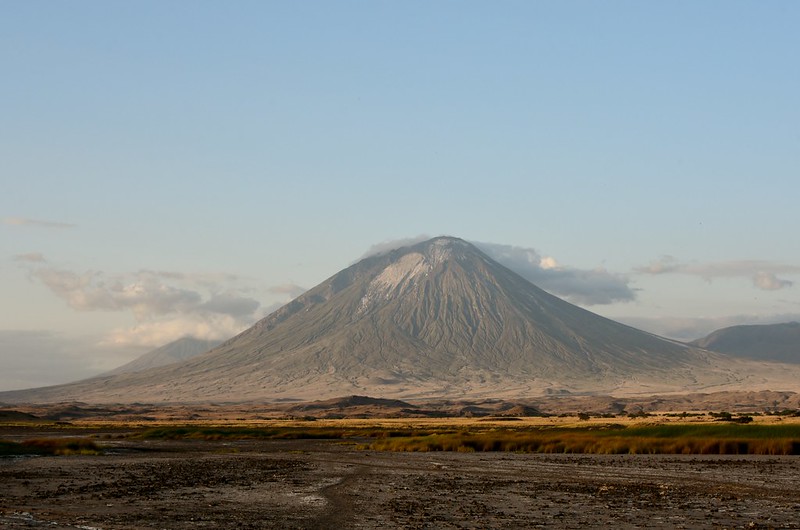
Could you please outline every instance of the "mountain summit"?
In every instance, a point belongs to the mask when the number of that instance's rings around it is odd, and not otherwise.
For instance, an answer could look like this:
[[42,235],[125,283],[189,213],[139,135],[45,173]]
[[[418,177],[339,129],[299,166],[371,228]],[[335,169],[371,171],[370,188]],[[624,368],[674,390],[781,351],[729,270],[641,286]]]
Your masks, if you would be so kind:
[[635,374],[646,374],[658,370],[673,370],[702,360],[697,351],[605,319],[550,295],[498,263],[472,245],[458,238],[441,237],[365,259],[329,279],[219,348],[221,353],[257,357],[271,371],[293,375],[292,380],[329,376],[361,387],[401,385],[409,390],[414,387],[457,393],[465,386],[476,387],[491,381],[514,380],[525,388],[535,381],[558,387],[589,379],[603,384]]
[[719,368],[719,356],[613,322],[546,293],[460,238],[440,237],[364,259],[330,278],[210,352],[160,369],[108,377],[32,391],[41,399],[62,399],[71,393],[85,401],[181,401],[271,399],[314,399],[353,394],[414,398],[523,396],[568,392],[660,392],[703,388],[734,382],[730,373]]

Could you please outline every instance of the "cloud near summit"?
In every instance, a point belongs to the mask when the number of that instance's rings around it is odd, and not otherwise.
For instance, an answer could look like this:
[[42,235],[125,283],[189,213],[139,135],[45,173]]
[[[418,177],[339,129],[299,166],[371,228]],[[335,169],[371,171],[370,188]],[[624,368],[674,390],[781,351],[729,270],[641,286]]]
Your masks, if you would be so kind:
[[560,265],[554,257],[540,255],[535,249],[515,246],[480,242],[473,242],[478,248],[497,261],[544,290],[578,304],[587,305],[599,305],[633,301],[637,293],[628,285],[629,281],[627,275],[610,272],[603,268],[591,269],[579,269]]
[[[601,268],[595,269],[579,269],[560,265],[554,257],[543,256],[535,249],[509,245],[472,241],[471,243],[495,260],[541,288],[574,303],[585,305],[598,305],[632,301],[636,298],[636,292],[630,287],[627,275],[614,273]],[[387,241],[371,246],[362,258],[384,253],[391,250],[412,245],[430,239],[426,234],[414,237]]]
[[369,257],[382,254],[400,248],[413,245],[431,239],[430,235],[421,234],[415,237],[387,240],[373,245],[358,259],[363,259]]

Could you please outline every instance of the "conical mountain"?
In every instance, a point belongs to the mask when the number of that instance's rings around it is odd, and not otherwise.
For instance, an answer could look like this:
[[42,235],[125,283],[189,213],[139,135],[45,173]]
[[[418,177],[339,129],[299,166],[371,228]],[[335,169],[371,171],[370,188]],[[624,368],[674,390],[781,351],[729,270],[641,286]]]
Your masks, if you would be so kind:
[[540,378],[569,381],[672,369],[702,359],[694,350],[598,316],[552,296],[485,255],[474,246],[460,239],[442,237],[366,259],[334,276],[217,349],[226,358],[258,362],[262,367],[297,378],[338,373],[351,382],[424,383],[432,378],[459,383],[463,378],[494,379],[511,375],[516,379]]
[[[353,394],[393,397],[527,396],[551,392],[642,392],[689,390],[735,382],[735,377],[720,367],[719,357],[603,318],[552,296],[496,262],[469,243],[456,238],[442,237],[365,259],[345,269],[208,353],[162,368],[31,391],[31,399],[52,400],[74,395],[85,401],[183,401],[265,399],[314,399]],[[0,400],[10,400],[8,392]]]
[[181,361],[208,351],[218,345],[221,341],[215,341],[186,336],[171,342],[148,352],[125,364],[107,372],[101,375],[115,375],[140,371],[171,364]]

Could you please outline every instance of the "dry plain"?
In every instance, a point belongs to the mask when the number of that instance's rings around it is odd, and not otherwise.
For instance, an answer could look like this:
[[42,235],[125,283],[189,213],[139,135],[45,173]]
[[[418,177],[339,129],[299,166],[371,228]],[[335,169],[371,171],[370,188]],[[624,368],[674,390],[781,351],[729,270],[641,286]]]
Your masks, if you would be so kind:
[[[491,431],[513,425],[517,428],[544,426],[605,428],[610,422],[650,424],[681,421],[674,415],[633,420],[596,418],[581,423],[576,417],[507,419],[479,418],[353,419],[300,422],[285,420],[238,420],[250,428],[331,429],[347,432],[334,438],[304,439],[249,439],[240,436],[174,437],[143,437],[138,434],[157,425],[175,429],[175,422],[102,422],[98,420],[34,424],[8,423],[0,429],[0,440],[89,438],[101,448],[103,454],[1,458],[0,463],[0,528],[188,529],[193,528],[586,528],[604,526],[632,528],[800,528],[800,456],[754,455],[541,454],[518,452],[394,452],[370,450],[376,432],[407,429]],[[233,423],[198,419],[193,428]],[[755,423],[778,422],[776,417],[757,417]],[[709,421],[699,416],[690,421]]]

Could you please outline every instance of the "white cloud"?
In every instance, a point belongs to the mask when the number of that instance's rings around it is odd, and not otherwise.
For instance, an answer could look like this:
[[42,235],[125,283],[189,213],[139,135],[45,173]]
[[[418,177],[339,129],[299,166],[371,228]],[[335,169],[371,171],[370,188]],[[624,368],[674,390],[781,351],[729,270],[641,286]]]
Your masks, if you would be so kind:
[[[80,273],[48,267],[32,269],[31,275],[39,280],[74,309],[82,311],[94,311],[98,310],[117,311],[130,310],[139,321],[161,315],[198,312],[226,314],[237,317],[252,315],[260,305],[257,300],[237,294],[235,289],[203,295],[208,290],[205,281],[198,285],[195,279],[185,275],[166,275],[145,271],[124,275],[109,275],[96,271],[88,271]],[[188,288],[178,284],[188,279]],[[214,289],[220,289],[220,284],[213,284]]]
[[721,262],[695,263],[682,263],[671,256],[663,256],[645,266],[635,268],[634,272],[653,275],[668,274],[680,274],[700,277],[707,281],[711,281],[715,278],[728,277],[739,277],[751,279],[755,287],[764,290],[776,290],[791,287],[793,282],[778,277],[777,274],[800,274],[800,266],[783,264],[760,260],[736,260]]
[[22,226],[44,228],[58,228],[56,229],[73,228],[77,226],[74,224],[62,222],[41,220],[19,217],[8,217],[3,219],[3,224],[11,226]]
[[681,266],[676,261],[674,257],[667,255],[665,255],[656,260],[651,261],[647,266],[639,267],[634,270],[637,272],[651,274],[661,274],[680,271]]
[[260,307],[260,302],[252,298],[240,296],[234,293],[213,294],[210,299],[203,303],[197,308],[204,312],[213,313],[230,316],[236,318],[249,318]]
[[542,269],[558,269],[559,265],[554,258],[550,257],[542,257],[539,264]]
[[472,242],[489,256],[541,288],[575,303],[586,305],[597,305],[631,301],[635,299],[635,291],[628,285],[629,280],[626,275],[613,273],[601,268],[587,270],[561,266],[552,256],[541,256],[535,249],[490,243]]
[[763,271],[758,271],[753,277],[753,282],[756,287],[763,290],[778,290],[787,287],[791,287],[794,282],[778,278],[774,273]]
[[267,291],[272,294],[285,295],[292,299],[296,298],[308,290],[301,286],[290,283],[269,287]]
[[32,271],[33,277],[37,278],[74,309],[82,311],[93,311],[97,310],[118,311],[131,310],[138,320],[158,315],[189,311],[201,305],[202,297],[198,292],[169,285],[152,276],[144,274],[108,276],[101,272],[91,271],[78,273],[46,267]]
[[29,253],[20,254],[13,256],[15,261],[31,263],[45,263],[46,260],[43,254],[38,252],[31,252]]
[[227,314],[212,313],[208,314],[186,314],[167,319],[156,320],[141,322],[133,327],[117,329],[108,334],[102,344],[117,347],[125,347],[138,346],[151,348],[158,347],[186,336],[191,336],[199,339],[212,340],[224,340],[232,337],[244,330],[252,324],[249,319],[245,320]]
[[125,274],[108,274],[97,271],[76,272],[45,265],[37,266],[31,261],[30,276],[41,282],[70,307],[78,311],[104,311],[129,312],[136,319],[136,326],[126,330],[116,330],[106,339],[105,344],[122,345],[160,346],[170,341],[187,335],[215,340],[227,338],[255,322],[261,302],[243,293],[251,289],[243,285],[238,276],[223,274],[183,273],[144,270]]
[[[629,281],[626,275],[613,273],[601,268],[589,270],[585,270],[561,266],[553,256],[541,256],[535,249],[501,244],[477,242],[472,243],[492,258],[543,289],[574,303],[589,305],[608,304],[635,300],[635,291],[627,285]],[[416,237],[386,241],[370,247],[362,258],[379,255],[401,247],[410,246],[431,238],[426,235],[420,235]]]
[[389,252],[396,249],[413,245],[432,238],[427,235],[421,234],[415,237],[387,240],[373,245],[362,255],[360,259],[382,254]]

